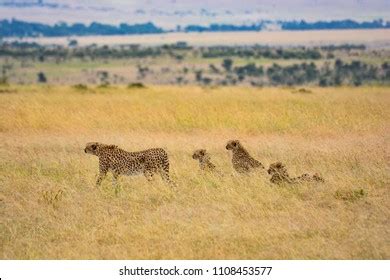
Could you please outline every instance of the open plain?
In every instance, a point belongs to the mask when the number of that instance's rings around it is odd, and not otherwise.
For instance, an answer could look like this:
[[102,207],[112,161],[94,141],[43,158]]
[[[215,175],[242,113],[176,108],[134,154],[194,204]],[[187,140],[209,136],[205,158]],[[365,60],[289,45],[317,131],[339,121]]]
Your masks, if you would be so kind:
[[[287,88],[213,87],[182,86],[154,86],[143,89],[131,89],[119,86],[77,88],[68,86],[2,86],[0,90],[0,259],[390,259],[390,138],[390,89],[386,87],[350,87],[324,88],[312,87],[302,90]],[[120,193],[116,196],[109,175],[99,190],[95,186],[99,160],[83,151],[85,143],[93,141],[114,144],[131,151],[161,146],[168,151],[171,161],[171,173],[178,186],[174,191],[157,177],[151,184],[143,177],[120,177]],[[267,166],[276,161],[284,162],[292,175],[319,172],[325,179],[325,183],[288,186],[272,185],[265,171],[246,176],[238,175],[232,169],[226,143],[229,139],[239,139],[252,155]],[[222,176],[201,173],[197,164],[191,157],[193,150],[207,148]]]

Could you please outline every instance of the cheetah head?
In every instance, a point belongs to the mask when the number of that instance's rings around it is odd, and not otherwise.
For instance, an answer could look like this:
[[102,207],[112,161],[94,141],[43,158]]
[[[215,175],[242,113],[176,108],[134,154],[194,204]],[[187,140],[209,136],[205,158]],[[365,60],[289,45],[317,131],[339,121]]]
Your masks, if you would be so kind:
[[101,144],[97,142],[90,142],[88,143],[87,143],[85,148],[84,151],[86,153],[92,154],[93,155],[97,155],[97,152]]
[[206,158],[207,153],[205,149],[202,149],[194,151],[193,155],[192,156],[193,159],[200,160],[204,158],[205,156]]
[[282,172],[286,169],[285,168],[284,164],[280,162],[276,162],[276,163],[271,164],[268,170],[267,169],[268,174],[272,175],[276,173],[284,173]]
[[236,150],[240,148],[241,146],[240,142],[238,141],[240,140],[231,140],[227,142],[226,149],[229,150]]

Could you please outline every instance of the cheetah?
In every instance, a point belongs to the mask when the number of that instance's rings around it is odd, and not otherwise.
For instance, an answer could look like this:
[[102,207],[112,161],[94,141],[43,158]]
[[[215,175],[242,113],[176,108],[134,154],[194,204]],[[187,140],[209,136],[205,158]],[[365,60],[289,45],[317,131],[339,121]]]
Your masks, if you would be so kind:
[[317,174],[317,173],[311,176],[312,175],[306,174],[306,173],[300,176],[294,178],[290,177],[284,164],[280,162],[276,162],[276,163],[271,164],[267,172],[271,175],[271,177],[270,181],[275,184],[281,184],[283,183],[294,184],[306,182],[324,182],[324,179]]
[[233,167],[237,172],[242,173],[246,173],[254,170],[259,168],[261,169],[265,169],[262,163],[253,158],[248,152],[241,144],[239,140],[229,140],[226,146],[226,149],[232,151],[232,163]]
[[216,167],[211,161],[210,158],[210,156],[205,149],[195,150],[192,156],[193,159],[198,160],[199,160],[199,165],[201,170],[204,171],[215,171]]
[[165,150],[161,148],[154,148],[142,151],[134,152],[128,152],[115,145],[108,145],[96,142],[91,142],[86,144],[84,151],[89,154],[96,155],[99,159],[99,174],[96,184],[98,188],[108,171],[111,171],[113,175],[113,185],[117,186],[117,179],[119,175],[126,175],[130,176],[135,175],[142,174],[150,181],[155,173],[159,173],[163,180],[173,186],[175,186],[173,182],[170,180],[169,173],[169,161],[168,156]]

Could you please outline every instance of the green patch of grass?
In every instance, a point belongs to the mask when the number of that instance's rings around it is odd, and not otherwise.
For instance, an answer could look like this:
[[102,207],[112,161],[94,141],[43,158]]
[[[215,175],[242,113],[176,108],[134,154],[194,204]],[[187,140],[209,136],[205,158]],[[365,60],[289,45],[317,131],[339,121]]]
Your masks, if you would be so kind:
[[143,89],[147,87],[142,83],[138,82],[134,83],[132,83],[128,84],[127,88],[130,89]]
[[88,90],[88,86],[84,84],[77,84],[71,87],[73,87],[73,88],[80,91],[84,91]]
[[335,196],[336,199],[338,199],[350,202],[355,202],[367,196],[367,192],[364,189],[360,188],[361,189],[349,190],[340,190],[336,191]]

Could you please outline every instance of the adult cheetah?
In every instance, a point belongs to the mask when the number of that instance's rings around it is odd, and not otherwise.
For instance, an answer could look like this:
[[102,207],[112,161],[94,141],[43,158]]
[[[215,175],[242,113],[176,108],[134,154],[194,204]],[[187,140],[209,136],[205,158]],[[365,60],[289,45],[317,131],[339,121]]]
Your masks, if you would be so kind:
[[210,158],[210,156],[205,149],[200,149],[193,152],[192,158],[199,161],[199,166],[202,171],[215,171],[216,167],[211,161]]
[[272,175],[270,181],[275,184],[281,184],[283,183],[294,184],[306,182],[324,182],[324,179],[317,174],[317,173],[311,176],[312,175],[306,174],[306,173],[300,176],[294,178],[290,177],[284,164],[280,162],[276,162],[276,163],[271,164],[268,170],[268,174]]
[[260,162],[252,157],[248,152],[242,145],[239,140],[229,140],[226,146],[226,149],[232,151],[232,163],[233,167],[237,172],[242,173],[246,173],[259,168],[264,169],[264,167],[261,162]]
[[151,180],[154,174],[159,173],[164,180],[174,186],[174,183],[170,180],[169,173],[169,161],[168,156],[165,150],[161,148],[156,148],[135,152],[128,152],[115,145],[108,145],[96,142],[91,142],[86,144],[84,151],[87,153],[97,156],[99,159],[99,175],[95,185],[98,187],[109,170],[113,175],[113,184],[116,185],[118,176],[121,175],[130,175],[128,176],[142,174],[149,180]]

